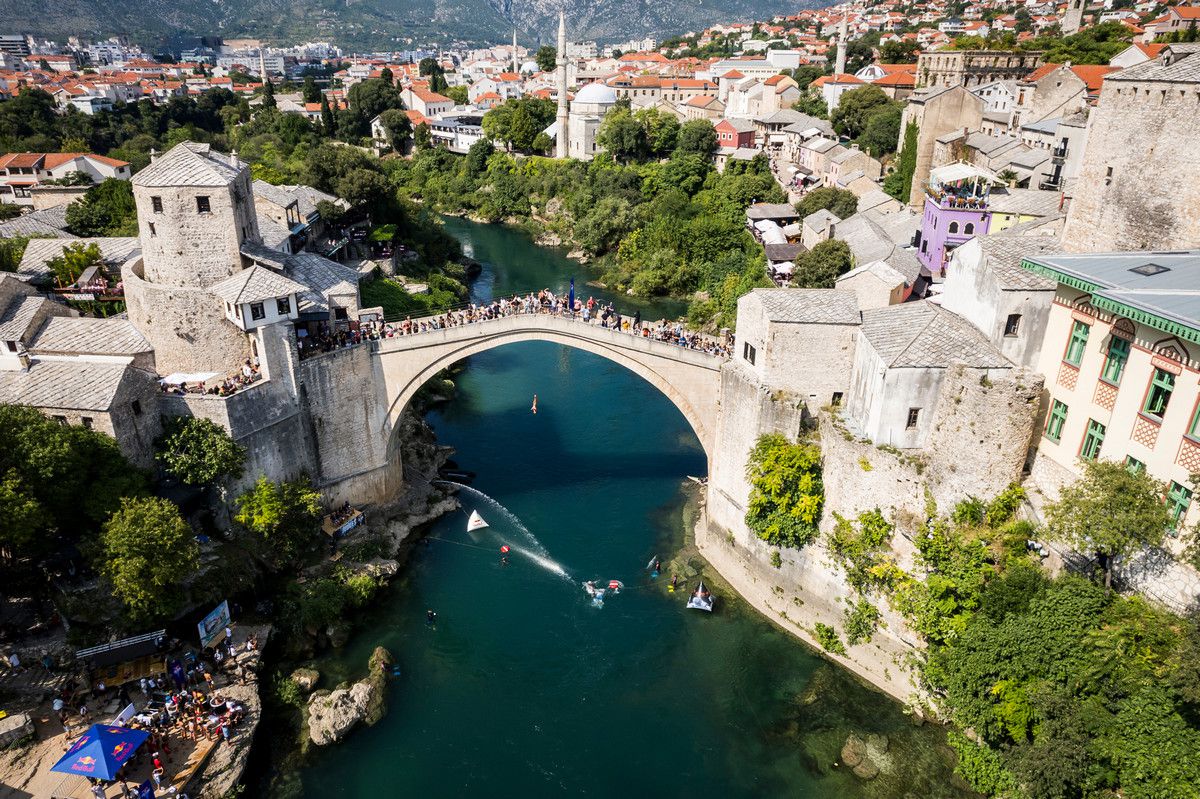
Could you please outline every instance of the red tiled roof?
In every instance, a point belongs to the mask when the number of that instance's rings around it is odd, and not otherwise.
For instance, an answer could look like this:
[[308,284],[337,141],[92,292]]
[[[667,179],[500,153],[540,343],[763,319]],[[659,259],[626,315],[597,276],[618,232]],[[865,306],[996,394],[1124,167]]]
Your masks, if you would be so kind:
[[1028,82],[1035,82],[1047,76],[1062,66],[1061,64],[1048,62],[1043,64],[1027,76],[1024,80]]
[[0,168],[28,168],[38,166],[41,162],[45,155],[44,153],[12,153],[0,160]]
[[1168,9],[1168,13],[1173,13],[1182,19],[1195,20],[1200,20],[1200,7],[1190,6],[1176,6]]
[[916,75],[906,72],[898,72],[881,76],[883,77],[871,82],[875,85],[880,86],[911,87],[915,87],[916,79]]
[[730,79],[740,79],[745,77],[743,73],[735,69],[732,69],[720,77]]
[[1100,91],[1104,77],[1108,74],[1118,70],[1116,68],[1105,65],[1077,65],[1071,67],[1071,71],[1084,82],[1090,94],[1095,94]]
[[908,64],[890,64],[878,63],[873,66],[883,70],[888,75],[896,73],[910,73],[915,75],[917,66],[916,63]]
[[1163,43],[1135,43],[1135,47],[1142,51],[1147,57],[1152,59],[1157,57],[1160,53],[1167,45]]

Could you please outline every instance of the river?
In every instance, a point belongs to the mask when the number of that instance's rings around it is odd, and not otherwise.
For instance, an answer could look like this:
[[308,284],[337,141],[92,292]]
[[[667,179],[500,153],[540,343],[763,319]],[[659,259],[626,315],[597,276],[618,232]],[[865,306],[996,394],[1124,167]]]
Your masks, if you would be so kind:
[[[459,467],[478,473],[472,489],[460,492],[463,510],[436,522],[399,579],[345,650],[321,664],[326,684],[360,676],[372,647],[381,643],[396,654],[404,674],[391,683],[387,718],[310,759],[300,775],[305,797],[452,796],[815,797],[956,797],[970,795],[954,785],[940,729],[913,726],[898,705],[823,660],[731,596],[721,594],[714,615],[683,608],[686,592],[670,593],[643,568],[655,553],[666,559],[683,544],[685,511],[694,499],[685,477],[705,472],[705,459],[691,430],[672,404],[634,374],[598,357],[551,343],[512,344],[471,358],[454,400],[428,416],[441,442],[456,447]],[[560,290],[574,274],[579,295],[608,296],[585,285],[587,270],[512,230],[448,218],[447,227],[485,267],[472,289],[476,299],[544,286]],[[891,771],[866,784],[835,763],[850,732],[888,735]],[[579,585],[583,579],[622,579],[626,589],[595,608]],[[643,318],[680,314],[682,303],[643,303]],[[464,528],[469,511],[478,510],[491,527],[472,536]],[[507,566],[499,557],[501,544],[512,547]],[[427,608],[438,612],[436,626],[426,624]],[[536,392],[539,412],[529,412]]]

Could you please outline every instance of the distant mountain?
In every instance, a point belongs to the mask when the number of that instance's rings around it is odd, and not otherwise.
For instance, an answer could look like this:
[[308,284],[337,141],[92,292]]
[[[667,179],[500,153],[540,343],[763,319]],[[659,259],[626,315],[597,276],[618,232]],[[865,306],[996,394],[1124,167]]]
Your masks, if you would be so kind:
[[765,19],[778,12],[794,12],[804,7],[828,4],[819,0],[553,0],[239,0],[78,0],[5,0],[9,30],[62,39],[72,34],[90,38],[123,34],[146,45],[174,33],[260,38],[277,45],[316,40],[330,41],[348,49],[402,49],[432,43],[506,42],[515,26],[521,45],[554,42],[559,8],[567,12],[569,38],[615,41],[650,35],[663,37],[701,28],[714,23]]

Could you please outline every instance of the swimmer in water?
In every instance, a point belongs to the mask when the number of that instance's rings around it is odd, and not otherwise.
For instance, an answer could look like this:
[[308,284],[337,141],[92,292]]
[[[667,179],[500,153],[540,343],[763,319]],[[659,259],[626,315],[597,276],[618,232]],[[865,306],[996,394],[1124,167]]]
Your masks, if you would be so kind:
[[536,394],[534,394],[533,397],[531,409],[531,412],[536,415],[537,413],[537,407],[538,399]]
[[427,625],[432,626],[436,623],[437,615],[432,609],[427,609]]

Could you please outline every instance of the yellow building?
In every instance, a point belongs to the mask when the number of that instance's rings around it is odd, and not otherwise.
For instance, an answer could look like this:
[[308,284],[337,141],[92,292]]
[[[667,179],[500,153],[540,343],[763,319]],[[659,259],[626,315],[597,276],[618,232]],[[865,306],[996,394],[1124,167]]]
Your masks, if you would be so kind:
[[1048,320],[1038,368],[1046,380],[1045,418],[1033,474],[1041,485],[1064,484],[1080,474],[1082,462],[1099,458],[1125,462],[1131,469],[1143,469],[1167,484],[1166,499],[1179,529],[1200,519],[1193,500],[1192,476],[1200,473],[1200,251],[1074,255],[1034,255],[1024,259],[1022,267],[1058,283]]

